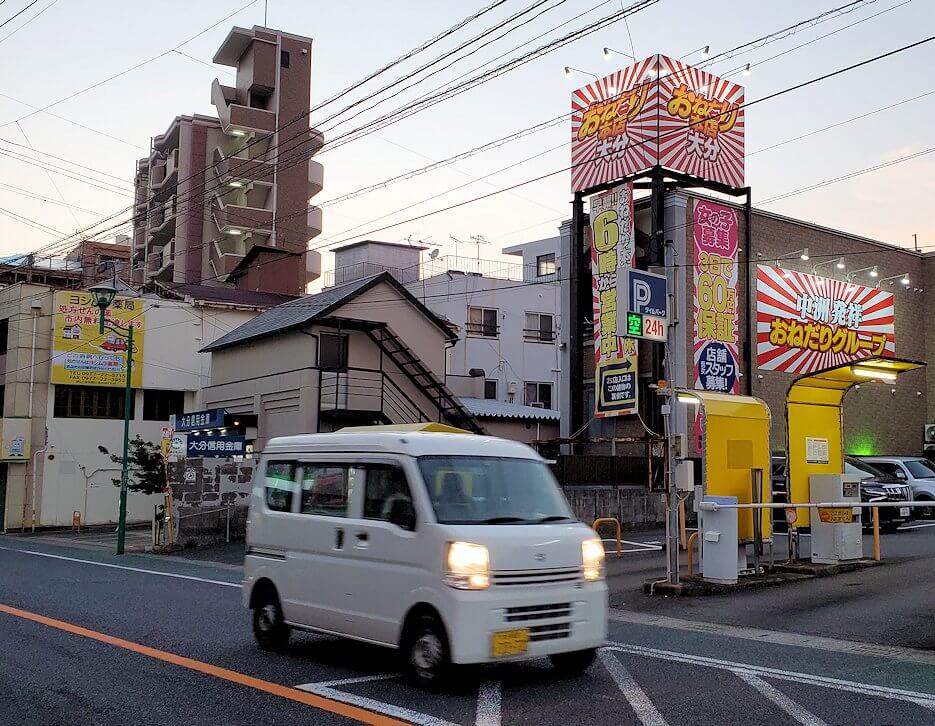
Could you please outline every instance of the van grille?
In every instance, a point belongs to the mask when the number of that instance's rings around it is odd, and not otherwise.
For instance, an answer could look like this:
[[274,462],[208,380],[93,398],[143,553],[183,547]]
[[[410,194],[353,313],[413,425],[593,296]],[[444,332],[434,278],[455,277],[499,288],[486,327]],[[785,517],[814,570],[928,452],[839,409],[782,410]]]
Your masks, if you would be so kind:
[[560,623],[545,625],[534,626],[530,628],[530,642],[536,642],[561,639],[568,638],[571,633],[571,625],[568,621],[564,623]]
[[498,586],[537,585],[568,583],[578,582],[581,578],[581,568],[548,569],[505,571],[494,571],[493,576],[493,583]]
[[530,621],[558,618],[566,618],[571,616],[571,603],[557,603],[553,604],[515,607],[507,608],[505,618],[507,622]]

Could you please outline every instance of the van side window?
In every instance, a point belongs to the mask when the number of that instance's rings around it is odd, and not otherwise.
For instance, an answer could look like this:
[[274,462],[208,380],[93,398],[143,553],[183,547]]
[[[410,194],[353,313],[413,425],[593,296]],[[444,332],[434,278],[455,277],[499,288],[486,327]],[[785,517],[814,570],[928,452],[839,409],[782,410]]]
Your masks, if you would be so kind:
[[296,462],[271,461],[267,463],[265,475],[265,499],[267,507],[272,511],[291,512],[295,488]]
[[319,464],[305,463],[303,469],[300,510],[302,513],[341,517],[346,517],[349,499],[353,490],[355,475],[359,470],[351,469],[350,465]]
[[416,520],[412,498],[405,474],[400,467],[392,465],[371,464],[364,467],[365,475],[364,519],[388,521],[407,530],[414,531]]

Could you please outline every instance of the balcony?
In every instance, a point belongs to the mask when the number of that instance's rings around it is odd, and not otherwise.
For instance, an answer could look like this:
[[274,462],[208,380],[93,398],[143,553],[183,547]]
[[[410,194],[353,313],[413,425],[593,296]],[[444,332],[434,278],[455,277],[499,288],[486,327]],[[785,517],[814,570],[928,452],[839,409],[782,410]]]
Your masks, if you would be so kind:
[[177,181],[178,177],[178,149],[174,149],[163,162],[157,164],[154,168],[151,180],[151,189],[157,192],[163,189],[173,187]]
[[151,218],[147,242],[147,247],[151,249],[156,246],[164,246],[175,236],[177,215],[176,206],[176,197],[173,195]]
[[252,134],[264,136],[274,133],[276,129],[276,116],[273,112],[251,107],[238,103],[238,89],[221,85],[217,79],[212,82],[211,100],[217,109],[223,133],[239,136],[246,136]]
[[158,279],[171,279],[174,268],[174,256],[172,252],[172,246],[167,244],[162,250],[161,255],[156,256],[159,261],[159,266],[154,276]]
[[310,199],[322,191],[324,179],[324,169],[322,164],[310,159],[308,171],[308,184],[307,195]]
[[315,250],[308,250],[306,253],[306,282],[311,282],[316,280],[321,277],[322,271],[322,261],[321,254]]
[[311,205],[308,210],[307,216],[308,234],[308,239],[312,239],[321,234],[323,227],[323,213],[321,208],[313,205]]
[[309,128],[309,135],[310,145],[309,153],[313,155],[319,152],[325,144],[325,138],[323,132],[316,128]]
[[268,209],[232,204],[222,204],[218,203],[213,206],[212,215],[219,231],[225,234],[236,235],[246,232],[267,235],[272,234],[273,216],[273,211]]
[[214,151],[214,167],[219,180],[225,184],[255,181],[262,181],[272,183],[275,165],[271,162],[249,157],[246,151],[240,155],[226,156],[220,147],[216,147]]
[[368,417],[388,423],[418,423],[432,420],[412,398],[385,371],[362,368],[349,368],[341,371],[321,371],[320,394],[320,408],[322,416],[330,421],[346,423],[356,417]]
[[240,237],[233,237],[227,236],[214,241],[211,245],[211,262],[215,269],[215,273],[220,277],[228,275],[243,259],[247,250],[247,243]]

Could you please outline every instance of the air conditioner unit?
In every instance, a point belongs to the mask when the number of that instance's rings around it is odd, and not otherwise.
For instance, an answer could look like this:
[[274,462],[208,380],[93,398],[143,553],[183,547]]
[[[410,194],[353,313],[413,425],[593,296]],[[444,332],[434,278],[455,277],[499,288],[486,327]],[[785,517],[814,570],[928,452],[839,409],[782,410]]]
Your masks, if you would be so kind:
[[507,387],[507,391],[511,394],[515,394],[517,391],[517,383],[514,381],[509,381]]
[[924,427],[924,441],[927,443],[935,443],[935,424],[926,424]]
[[935,443],[926,443],[923,448],[925,452],[935,452]]

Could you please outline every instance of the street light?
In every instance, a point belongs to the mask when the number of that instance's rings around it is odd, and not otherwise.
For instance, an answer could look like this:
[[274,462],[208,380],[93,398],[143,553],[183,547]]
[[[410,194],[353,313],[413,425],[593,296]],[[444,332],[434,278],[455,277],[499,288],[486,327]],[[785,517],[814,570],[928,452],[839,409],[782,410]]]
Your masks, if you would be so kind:
[[852,271],[847,276],[847,281],[851,282],[856,275],[864,272],[868,272],[869,276],[876,279],[879,275],[878,267],[875,265],[873,266],[867,267]]
[[580,73],[587,75],[599,80],[599,76],[595,74],[576,68],[568,66],[564,66],[564,73],[567,78],[571,78],[574,76],[575,72]]
[[[128,320],[127,339],[127,348],[124,411],[123,454],[121,473],[116,555],[124,555],[128,485],[129,431],[132,389],[131,385],[133,360],[133,327],[132,322]],[[100,312],[99,325],[99,332],[103,335],[105,328],[105,311],[114,302],[118,289],[115,283],[100,283],[89,289]]]
[[611,60],[614,55],[621,55],[636,61],[635,57],[627,53],[608,47],[604,47],[602,52],[605,60]]

